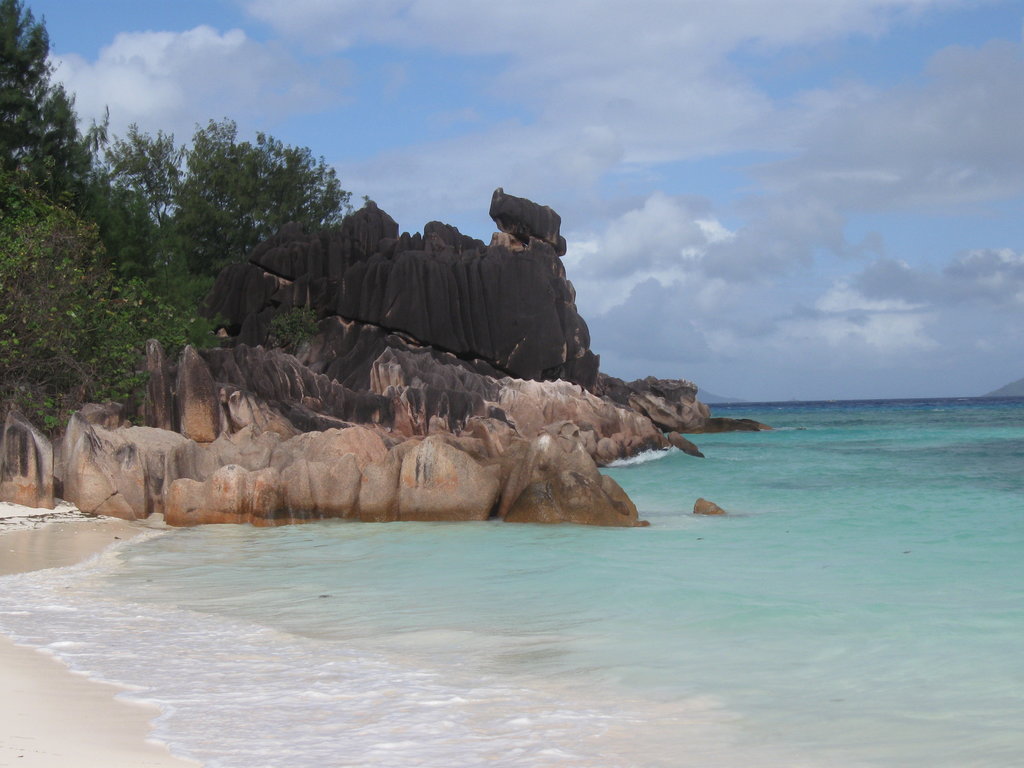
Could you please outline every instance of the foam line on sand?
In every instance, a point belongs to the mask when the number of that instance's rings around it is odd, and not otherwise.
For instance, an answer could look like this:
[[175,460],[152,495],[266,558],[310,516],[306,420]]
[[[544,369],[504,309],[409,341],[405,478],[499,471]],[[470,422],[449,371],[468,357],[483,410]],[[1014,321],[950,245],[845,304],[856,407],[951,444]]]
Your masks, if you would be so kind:
[[[158,713],[155,709],[115,698],[121,688],[73,673],[58,660],[38,650],[16,644],[0,634],[0,767],[37,768],[179,768],[198,764],[173,757],[162,744],[149,740],[150,722]],[[40,510],[0,502],[0,575],[70,565],[103,550],[119,539],[127,539],[146,530],[144,526],[111,519],[87,517],[69,505],[59,505],[56,510]]]

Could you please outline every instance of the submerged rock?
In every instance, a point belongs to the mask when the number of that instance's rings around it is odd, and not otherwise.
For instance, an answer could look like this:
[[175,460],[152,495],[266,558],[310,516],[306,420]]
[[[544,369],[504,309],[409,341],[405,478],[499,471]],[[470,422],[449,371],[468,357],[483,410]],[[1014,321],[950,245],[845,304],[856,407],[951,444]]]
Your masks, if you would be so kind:
[[686,454],[704,459],[704,455],[694,443],[681,435],[677,432],[673,431],[668,434],[667,438],[670,444]]
[[698,498],[694,505],[693,514],[702,515],[725,515],[726,511],[715,503],[703,498]]

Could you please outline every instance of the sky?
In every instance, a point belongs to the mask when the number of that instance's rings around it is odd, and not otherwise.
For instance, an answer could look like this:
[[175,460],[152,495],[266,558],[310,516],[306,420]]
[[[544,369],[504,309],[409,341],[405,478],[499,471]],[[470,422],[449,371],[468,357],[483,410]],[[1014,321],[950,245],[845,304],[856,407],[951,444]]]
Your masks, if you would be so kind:
[[495,227],[486,214],[494,188],[553,207],[570,247],[563,260],[604,372],[621,377],[687,378],[710,392],[750,400],[977,396],[1024,376],[1024,5],[1015,0],[526,0],[493,3],[473,0],[24,0],[49,31],[55,75],[75,95],[79,117],[87,124],[109,108],[111,131],[118,136],[133,122],[146,131],[164,130],[186,144],[197,124],[230,116],[245,137],[263,131],[327,159],[356,200],[368,195],[411,233],[433,219],[487,242]]

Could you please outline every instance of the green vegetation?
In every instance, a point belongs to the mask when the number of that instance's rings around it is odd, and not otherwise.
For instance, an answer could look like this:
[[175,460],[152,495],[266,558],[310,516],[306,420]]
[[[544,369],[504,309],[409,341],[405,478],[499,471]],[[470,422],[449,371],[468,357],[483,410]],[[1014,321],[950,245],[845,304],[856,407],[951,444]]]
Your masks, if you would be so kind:
[[84,137],[79,134],[73,99],[61,86],[50,83],[51,68],[47,60],[49,40],[45,27],[18,0],[1,0],[0,5],[0,166],[5,171],[22,170],[38,185],[52,197],[69,196],[81,199],[90,167],[89,141],[95,134]]
[[318,330],[317,320],[315,310],[310,307],[295,307],[287,311],[274,316],[270,324],[270,341],[273,346],[278,346],[294,352],[299,346],[311,340]]
[[[211,322],[197,318],[197,307],[221,267],[244,258],[250,249],[290,220],[312,228],[337,224],[349,209],[350,193],[342,189],[333,169],[306,148],[291,147],[261,132],[254,142],[239,140],[237,124],[227,118],[197,127],[190,146],[178,146],[170,133],[147,134],[133,124],[123,137],[108,137],[108,121],[81,132],[72,96],[52,81],[47,30],[19,0],[0,0],[0,414],[14,404],[49,429],[59,428],[70,412],[89,400],[128,399],[144,380],[138,370],[145,339],[158,338],[172,354],[184,343],[214,344]],[[275,322],[274,335],[292,349],[315,333],[315,318],[300,309]]]
[[121,270],[169,284],[186,276],[211,279],[227,264],[243,260],[250,250],[290,220],[313,228],[337,224],[349,210],[350,193],[341,189],[334,170],[321,158],[315,159],[309,149],[288,146],[274,138],[258,132],[255,144],[239,140],[236,123],[226,118],[197,129],[189,147],[176,147],[174,136],[158,131],[155,137],[140,131],[136,124],[129,127],[126,137],[115,139],[106,150],[104,169],[111,193],[124,202],[111,202],[110,209],[119,211],[123,221],[136,221],[143,212],[149,224],[130,229],[137,236],[145,232],[146,248],[134,243],[121,260]]
[[148,338],[156,338],[173,350],[189,341],[190,331],[205,324],[177,313],[167,304],[153,295],[140,280],[121,281],[104,265],[103,250],[95,228],[67,209],[53,203],[13,174],[0,171],[0,403],[14,405],[49,430],[61,426],[69,413],[88,401],[127,400],[142,382],[138,353]]
[[237,125],[231,120],[211,121],[206,127],[197,130],[186,156],[186,166],[176,198],[177,222],[190,269],[193,273],[214,275],[226,264],[242,260],[251,249],[290,220],[317,227],[337,224],[348,210],[350,193],[342,190],[334,172],[322,158],[315,160],[308,149],[287,146],[272,137],[258,132],[255,144],[237,140]]

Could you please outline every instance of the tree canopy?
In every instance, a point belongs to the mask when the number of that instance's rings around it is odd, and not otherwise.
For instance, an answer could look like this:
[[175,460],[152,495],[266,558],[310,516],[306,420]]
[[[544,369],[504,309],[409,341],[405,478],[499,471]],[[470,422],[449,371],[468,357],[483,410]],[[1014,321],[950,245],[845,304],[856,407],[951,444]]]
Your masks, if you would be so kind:
[[195,273],[215,275],[226,264],[242,260],[251,249],[289,221],[296,221],[313,228],[338,224],[347,210],[350,194],[341,189],[335,171],[326,164],[323,158],[315,159],[309,149],[289,146],[261,132],[256,134],[256,142],[239,141],[236,122],[224,118],[197,129],[186,155],[185,169],[177,199],[177,225],[188,260],[189,269]]
[[0,167],[8,171],[22,170],[51,195],[81,197],[93,160],[86,141],[79,133],[73,97],[68,95],[62,85],[51,83],[52,68],[48,62],[49,38],[45,28],[19,0],[0,0]]
[[61,205],[53,203],[14,174],[0,170],[0,403],[16,405],[49,428],[59,426],[68,413],[89,400],[125,400],[142,381],[138,372],[139,352],[148,338],[157,338],[174,350],[187,342],[195,319],[175,312],[164,302],[153,296],[139,280],[121,281],[105,266],[102,246],[95,227]]
[[[257,133],[254,142],[239,139],[237,123],[227,118],[197,127],[190,146],[178,146],[172,133],[147,134],[132,124],[123,137],[107,137],[108,120],[80,132],[72,95],[52,80],[47,30],[19,0],[0,0],[0,411],[14,403],[50,427],[59,425],[67,413],[90,399],[125,399],[140,381],[137,362],[146,338],[156,338],[172,349],[187,341],[213,343],[210,322],[198,318],[197,307],[219,269],[244,258],[253,247],[291,220],[313,229],[338,223],[349,210],[350,193],[342,189],[334,170],[307,148],[290,146],[267,134]],[[298,317],[295,326],[282,329],[290,338],[305,331]]]

